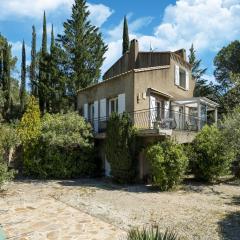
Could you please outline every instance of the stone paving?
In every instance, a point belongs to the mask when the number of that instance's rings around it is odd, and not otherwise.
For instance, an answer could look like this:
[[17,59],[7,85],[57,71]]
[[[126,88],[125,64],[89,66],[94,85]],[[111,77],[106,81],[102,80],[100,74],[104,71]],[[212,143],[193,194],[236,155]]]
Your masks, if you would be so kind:
[[0,193],[0,223],[7,238],[7,239],[18,240],[69,240],[113,240],[124,239],[126,234],[124,231],[116,227],[111,224],[89,215],[75,208],[70,206],[66,203],[60,202],[53,198],[51,194],[55,189],[44,184],[35,182],[35,184],[23,183],[13,183],[8,186],[8,190]]

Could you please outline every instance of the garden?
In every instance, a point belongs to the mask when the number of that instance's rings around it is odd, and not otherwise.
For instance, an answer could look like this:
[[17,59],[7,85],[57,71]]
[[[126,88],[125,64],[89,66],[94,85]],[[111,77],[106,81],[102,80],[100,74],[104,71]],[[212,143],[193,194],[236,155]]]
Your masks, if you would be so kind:
[[[38,103],[34,97],[30,97],[25,111],[19,123],[8,125],[1,124],[0,150],[1,154],[0,182],[2,186],[16,177],[25,184],[24,179],[39,179],[39,184],[43,180],[52,189],[47,196],[52,198],[88,213],[92,216],[101,216],[109,222],[113,221],[117,226],[129,232],[128,239],[181,239],[190,238],[191,234],[184,232],[187,226],[184,220],[184,214],[188,211],[188,217],[197,217],[190,229],[203,240],[202,233],[195,229],[197,223],[207,215],[212,219],[209,226],[204,225],[214,235],[222,234],[229,235],[238,233],[239,226],[233,226],[231,233],[223,221],[224,232],[215,229],[225,214],[234,214],[233,209],[237,212],[229,221],[238,220],[239,162],[238,158],[239,130],[240,111],[237,107],[232,113],[225,116],[218,126],[214,125],[206,125],[191,144],[181,145],[169,139],[151,144],[145,148],[146,156],[150,166],[149,185],[139,185],[137,174],[137,155],[143,148],[137,137],[137,131],[134,127],[128,114],[112,114],[108,124],[105,148],[106,154],[112,169],[111,173],[112,177],[111,182],[102,180],[94,180],[99,174],[100,166],[91,126],[77,113],[72,112],[65,114],[47,114],[41,117]],[[215,213],[198,202],[200,201],[211,206],[215,203]],[[171,215],[178,218],[179,226],[171,222]],[[52,188],[51,178],[58,186],[62,181],[63,187]],[[144,217],[140,215],[139,209],[145,209]],[[113,211],[106,216],[108,206]],[[160,220],[166,213],[171,214],[165,219]],[[235,208],[226,207],[229,204],[236,204]],[[199,214],[195,212],[194,207],[201,209]],[[125,211],[126,217],[121,209],[126,203]],[[119,205],[116,201],[122,197],[123,197]],[[175,207],[181,205],[182,212]],[[171,212],[169,208],[175,209],[175,214]],[[141,206],[141,201],[149,206]],[[163,208],[155,208],[161,203]],[[82,182],[76,179],[89,179]],[[31,180],[27,188],[31,188]],[[221,204],[225,206],[225,210],[222,209]],[[112,196],[111,201],[107,197]],[[67,190],[70,186],[72,191]],[[97,209],[100,205],[102,210]],[[167,205],[165,201],[170,201]],[[153,201],[151,204],[150,197]]]

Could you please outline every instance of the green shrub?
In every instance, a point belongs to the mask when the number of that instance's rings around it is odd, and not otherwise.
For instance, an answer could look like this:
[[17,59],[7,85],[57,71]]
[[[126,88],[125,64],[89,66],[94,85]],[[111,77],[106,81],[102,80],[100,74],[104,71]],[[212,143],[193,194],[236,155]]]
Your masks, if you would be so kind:
[[239,149],[240,143],[240,107],[236,108],[234,111],[224,117],[223,121],[221,123],[221,129],[223,136],[225,144],[234,151],[237,157],[236,158],[234,162],[233,171],[236,177],[240,178],[240,147]]
[[20,140],[17,133],[16,129],[14,125],[0,124],[0,162],[1,160],[7,163],[9,159],[8,159],[11,149],[14,150],[20,144]]
[[14,172],[15,171],[11,170],[9,172],[7,164],[1,161],[0,162],[0,190],[1,188],[5,182],[11,181],[14,177]]
[[41,132],[35,144],[32,144],[24,160],[24,171],[26,175],[42,178],[69,178],[86,176],[90,176],[94,174],[96,165],[95,162],[95,156],[93,138],[91,128],[91,126],[85,122],[85,120],[76,113],[70,113],[66,114],[60,114],[50,115],[48,114],[43,117],[41,124]]
[[107,126],[107,136],[106,140],[105,149],[107,159],[110,164],[111,168],[111,175],[116,182],[121,183],[127,183],[132,182],[135,178],[135,166],[134,162],[135,158],[134,154],[135,136],[135,130],[128,114],[125,113],[121,115],[114,113],[111,116]]
[[172,188],[180,183],[184,175],[188,163],[188,159],[184,153],[183,146],[169,140],[165,141],[152,146],[147,150],[147,154],[146,156],[148,161],[150,165],[150,169],[152,180],[152,184],[162,190],[167,190]]
[[192,147],[192,154],[191,158],[192,166],[192,170],[196,178],[206,181],[211,182],[217,180],[221,176],[223,176],[229,172],[230,167],[235,155],[231,147],[228,146],[224,140],[223,136],[219,129],[214,125],[212,126],[205,126],[202,130],[197,136],[193,142]]
[[37,140],[40,134],[41,130],[41,124],[40,111],[39,106],[35,98],[33,96],[31,97],[30,97],[28,102],[27,105],[26,111],[23,116],[18,127],[18,134],[21,140],[22,144],[26,151],[26,149],[28,145],[34,144],[34,141]]
[[158,227],[156,228],[151,227],[153,228],[149,229],[145,229],[141,230],[137,229],[130,230],[127,237],[127,240],[177,240],[179,239],[177,235],[173,232],[167,230],[165,233],[161,233]]

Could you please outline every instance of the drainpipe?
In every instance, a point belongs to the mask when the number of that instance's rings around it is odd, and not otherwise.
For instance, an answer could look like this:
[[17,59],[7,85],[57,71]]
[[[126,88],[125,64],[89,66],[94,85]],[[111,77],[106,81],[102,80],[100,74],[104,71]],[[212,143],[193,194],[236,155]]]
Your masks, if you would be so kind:
[[214,118],[216,124],[218,121],[218,109],[216,108],[214,112]]

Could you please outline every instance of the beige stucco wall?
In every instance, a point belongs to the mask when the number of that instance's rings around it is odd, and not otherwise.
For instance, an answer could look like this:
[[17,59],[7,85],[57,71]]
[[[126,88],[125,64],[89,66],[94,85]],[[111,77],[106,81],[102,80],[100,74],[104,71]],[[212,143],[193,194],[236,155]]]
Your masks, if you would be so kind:
[[126,111],[129,112],[133,111],[133,72],[130,72],[119,76],[107,81],[103,81],[103,82],[94,86],[88,88],[78,93],[78,110],[82,110],[85,103],[93,103],[93,102],[98,100],[98,101],[104,98],[110,99],[116,97],[120,94],[126,93]]
[[[157,69],[139,72],[135,72],[134,77],[134,110],[136,111],[149,108],[149,99],[150,95],[148,94],[147,89],[150,88],[167,93],[174,97],[174,99],[189,98],[193,97],[193,93],[195,85],[195,81],[191,78],[190,69],[188,69],[190,78],[189,83],[189,90],[187,91],[179,86],[175,85],[175,64],[177,64],[181,67],[187,70],[186,66],[183,66],[178,62],[172,59],[170,66],[164,69]],[[143,93],[146,93],[146,99],[141,98],[138,103],[138,95],[143,96]]]

